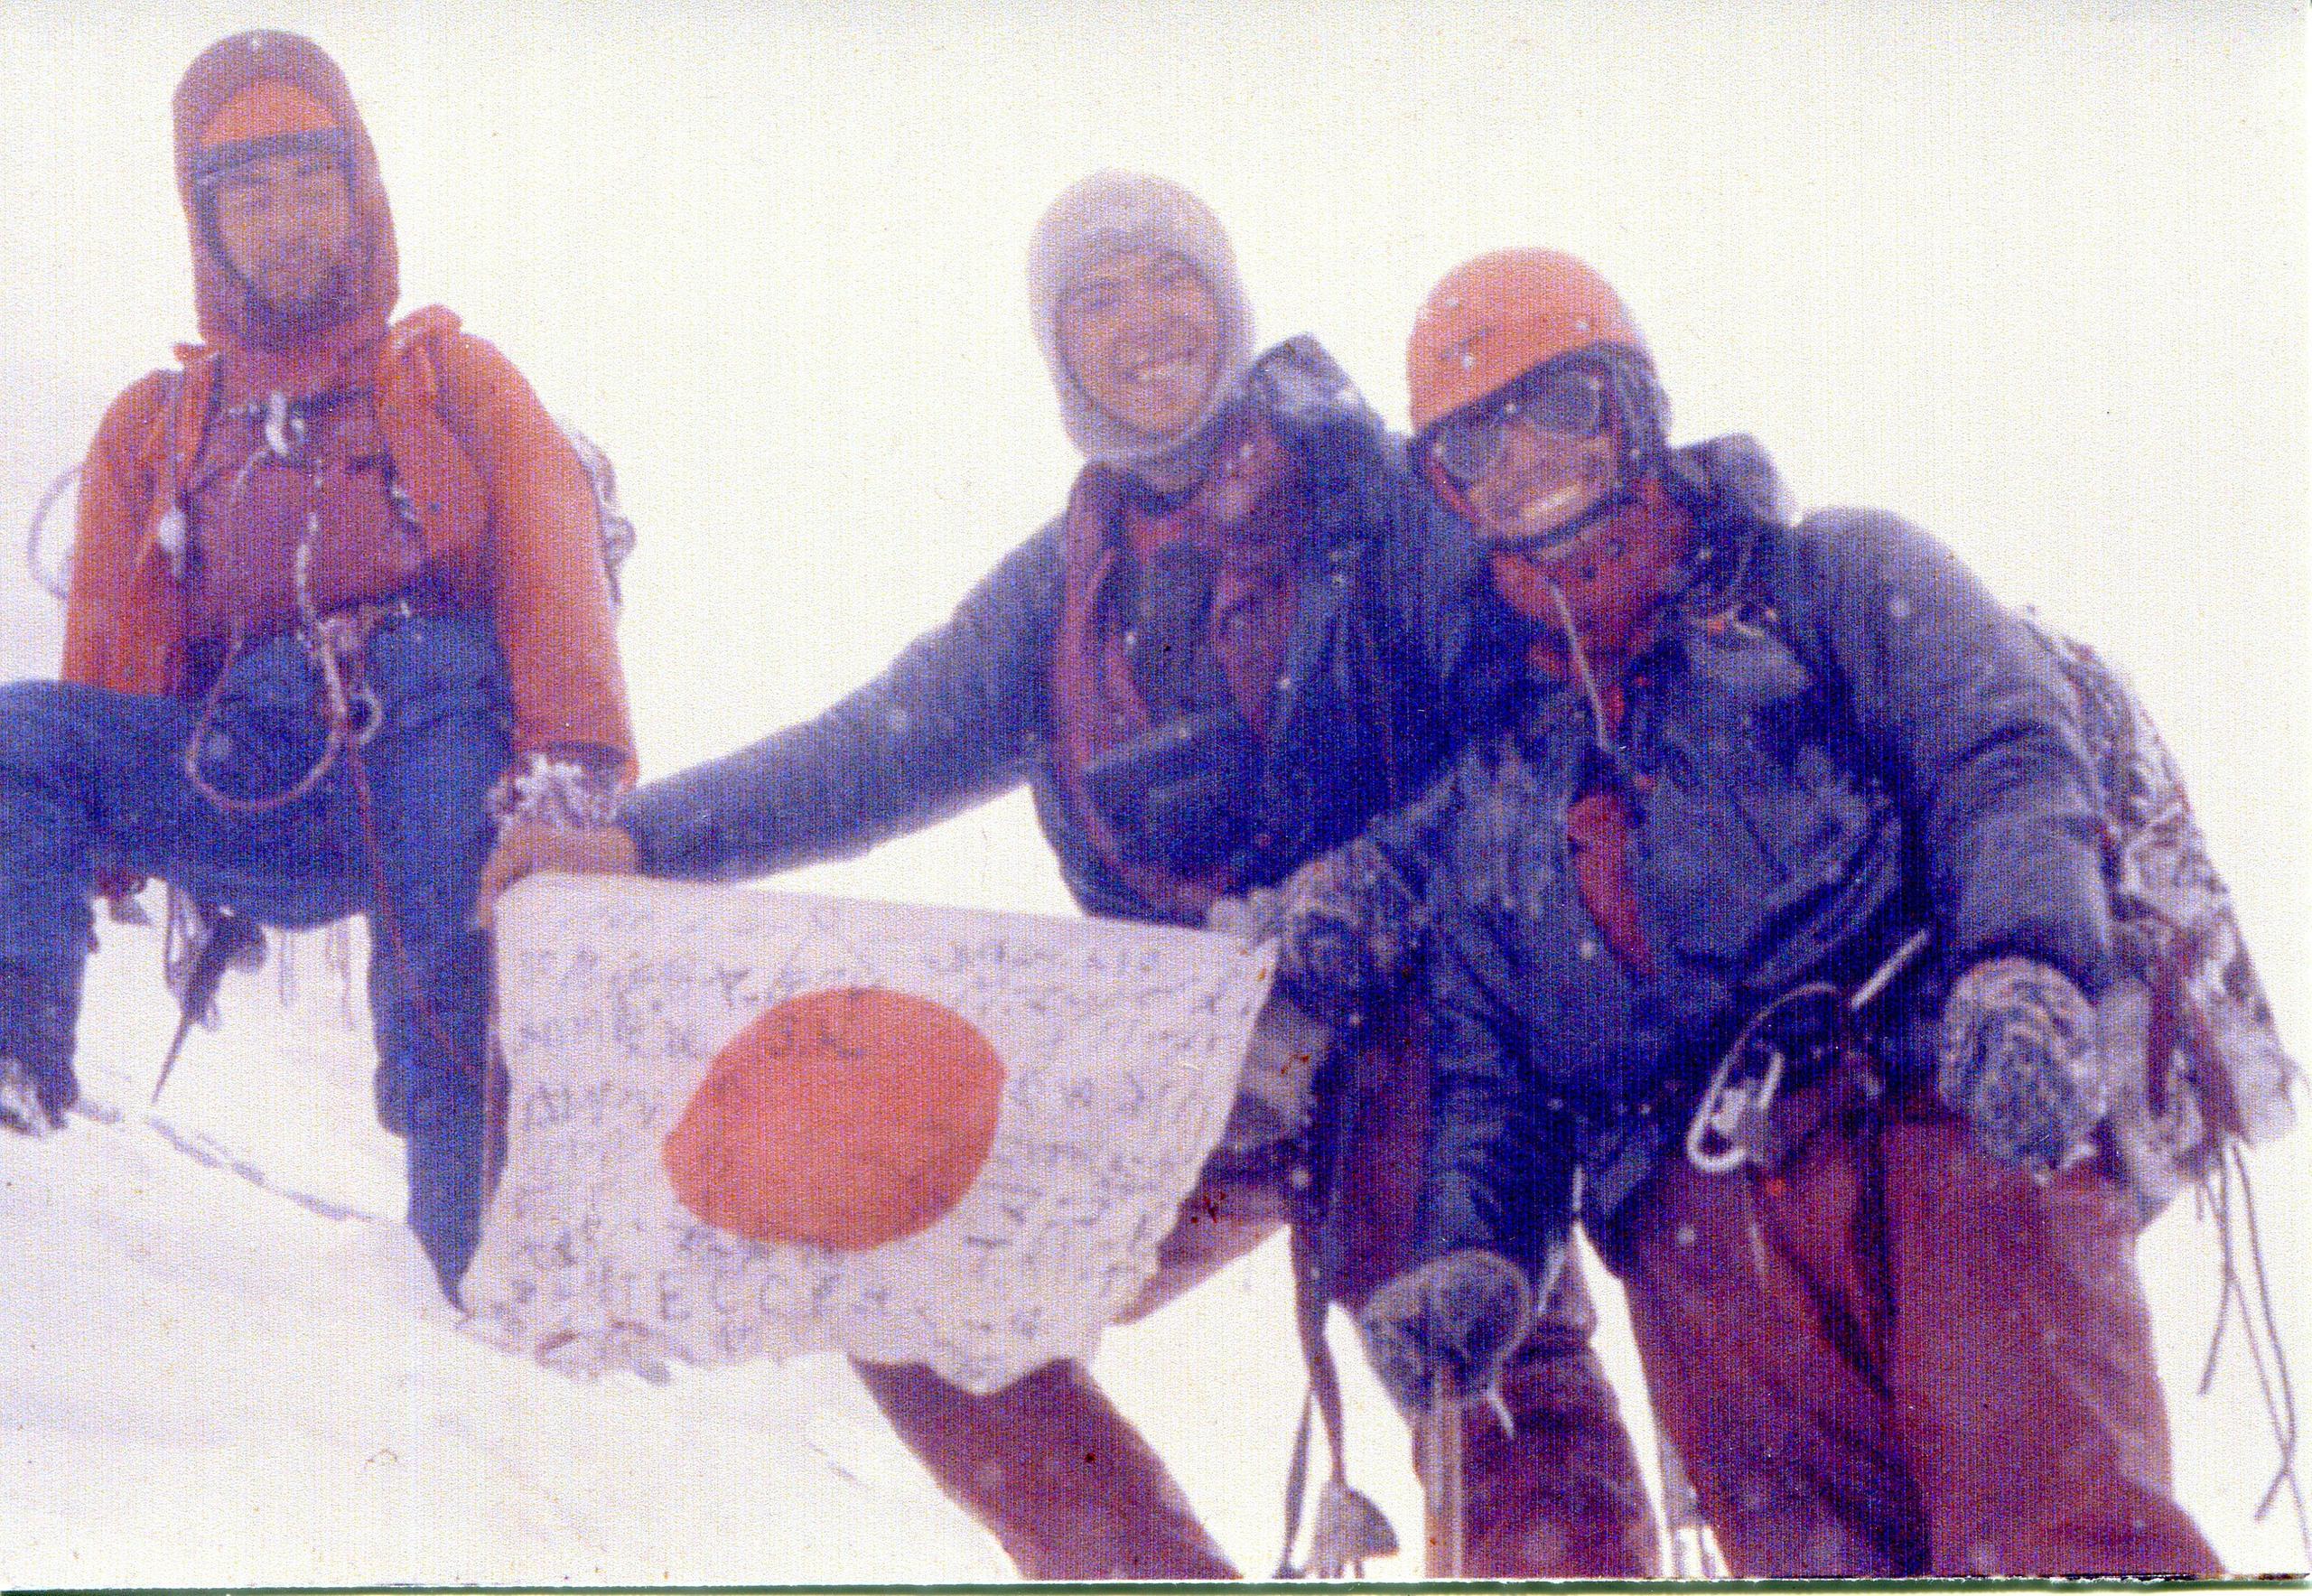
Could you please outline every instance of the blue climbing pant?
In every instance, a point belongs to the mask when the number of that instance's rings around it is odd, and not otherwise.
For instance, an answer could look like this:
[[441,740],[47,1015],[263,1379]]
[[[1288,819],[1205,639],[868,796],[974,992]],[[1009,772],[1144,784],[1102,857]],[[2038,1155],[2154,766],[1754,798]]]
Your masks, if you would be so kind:
[[[308,929],[359,911],[369,919],[380,1116],[407,1137],[409,1223],[452,1298],[476,1245],[486,1176],[489,964],[487,939],[470,924],[477,877],[495,837],[485,797],[508,762],[510,711],[502,658],[486,617],[408,619],[378,630],[367,644],[366,678],[378,705],[375,735],[338,756],[311,789],[285,804],[241,813],[206,796],[185,769],[189,744],[204,786],[232,799],[256,803],[294,789],[329,751],[321,672],[299,639],[285,635],[249,646],[223,667],[205,724],[198,703],[42,680],[0,685],[0,957],[62,977],[75,975],[90,945],[91,894],[99,870],[157,879],[274,927]],[[366,820],[356,774],[368,788]]]

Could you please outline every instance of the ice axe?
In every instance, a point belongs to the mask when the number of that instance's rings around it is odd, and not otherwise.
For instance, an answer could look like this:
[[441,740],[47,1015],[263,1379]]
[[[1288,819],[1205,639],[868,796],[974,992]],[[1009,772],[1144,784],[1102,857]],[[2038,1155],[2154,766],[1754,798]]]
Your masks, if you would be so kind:
[[182,1011],[150,1100],[156,1104],[194,1022],[213,1021],[216,994],[225,972],[238,966],[250,966],[262,957],[265,931],[252,918],[222,909],[200,916],[189,938],[191,945],[176,989]]
[[1423,1454],[1427,1465],[1422,1473],[1426,1558],[1425,1577],[1435,1580],[1464,1579],[1467,1516],[1464,1469],[1464,1437],[1460,1400],[1452,1375],[1440,1368],[1433,1376],[1429,1404],[1422,1421]]

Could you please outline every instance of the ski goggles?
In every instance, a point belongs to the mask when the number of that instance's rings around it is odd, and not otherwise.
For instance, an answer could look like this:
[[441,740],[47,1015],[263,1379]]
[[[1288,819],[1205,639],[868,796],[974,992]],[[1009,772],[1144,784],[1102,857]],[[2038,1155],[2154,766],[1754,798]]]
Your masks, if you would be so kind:
[[1458,489],[1468,490],[1496,462],[1512,424],[1567,438],[1587,439],[1602,432],[1608,417],[1607,373],[1589,365],[1552,364],[1537,367],[1488,397],[1446,418],[1431,430],[1425,445],[1429,455]]

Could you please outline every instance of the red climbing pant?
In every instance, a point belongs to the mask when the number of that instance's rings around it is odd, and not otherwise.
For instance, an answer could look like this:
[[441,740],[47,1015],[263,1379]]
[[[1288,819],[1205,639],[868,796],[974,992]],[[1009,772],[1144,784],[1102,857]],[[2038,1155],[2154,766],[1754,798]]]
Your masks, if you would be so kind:
[[[1239,1573],[1203,1527],[1161,1461],[1079,1363],[1050,1365],[993,1396],[973,1397],[919,1366],[856,1365],[862,1378],[899,1433],[950,1497],[994,1534],[1023,1576],[1034,1580],[1226,1579]],[[1466,1414],[1467,1569],[1471,1577],[1628,1579],[1658,1573],[1658,1543],[1651,1510],[1613,1393],[1590,1345],[1597,1316],[1578,1272],[1569,1267],[1502,1386],[1515,1427],[1507,1434],[1489,1408]],[[1340,1294],[1352,1307],[1398,1268],[1409,1234],[1426,1108],[1426,1057],[1411,1022],[1384,1025],[1344,1180],[1348,1266]],[[1277,1233],[1286,1221],[1282,1195],[1273,1181],[1234,1181],[1207,1173],[1161,1247],[1158,1272],[1124,1319],[1137,1318],[1184,1293]]]
[[1615,1250],[1657,1417],[1680,1451],[1732,1573],[1747,1577],[2221,1576],[2217,1557],[2171,1495],[2167,1421],[2133,1252],[2140,1220],[2121,1187],[2088,1167],[2044,1182],[1981,1152],[1964,1123],[1928,1097],[1881,1116],[1843,1077],[1797,1092],[1782,1113],[1821,1127],[1776,1174],[1703,1175],[1683,1159],[1664,1164],[1617,1218]]

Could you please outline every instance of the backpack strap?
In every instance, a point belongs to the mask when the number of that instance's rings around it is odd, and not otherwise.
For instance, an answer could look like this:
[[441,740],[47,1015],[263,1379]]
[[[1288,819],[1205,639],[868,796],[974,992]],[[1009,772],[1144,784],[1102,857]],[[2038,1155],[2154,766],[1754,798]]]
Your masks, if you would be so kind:
[[164,369],[163,401],[156,408],[143,453],[156,473],[156,490],[164,488],[167,503],[177,504],[205,438],[207,426],[215,411],[221,358],[215,347],[199,344],[180,344],[174,349],[180,364],[173,369]]

